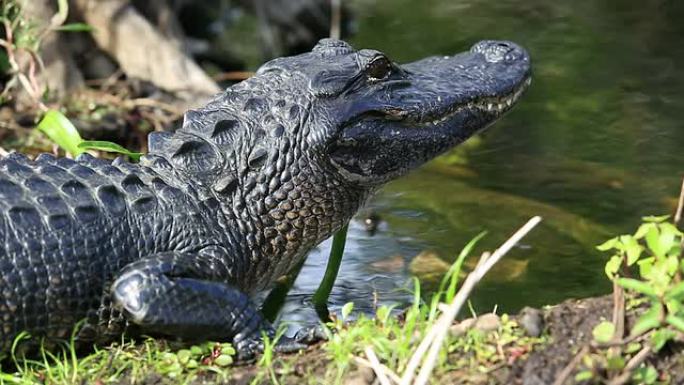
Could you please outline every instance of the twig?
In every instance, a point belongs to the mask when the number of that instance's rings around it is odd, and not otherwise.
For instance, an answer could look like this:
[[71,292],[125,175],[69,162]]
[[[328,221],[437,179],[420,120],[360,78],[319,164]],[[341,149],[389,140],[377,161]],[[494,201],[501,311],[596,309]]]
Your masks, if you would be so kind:
[[563,385],[569,377],[585,355],[589,352],[589,345],[585,345],[580,350],[559,374],[554,381],[552,385]]
[[624,369],[621,375],[608,382],[608,385],[623,385],[627,383],[630,379],[632,375],[633,370],[635,369],[648,358],[651,353],[651,347],[647,345],[642,348],[636,355],[629,360]]
[[679,224],[680,220],[681,220],[682,212],[684,208],[684,179],[683,179],[679,197],[677,209],[674,217],[674,221],[675,225]]
[[249,71],[232,71],[220,73],[212,77],[213,80],[217,82],[226,81],[239,81],[244,80],[252,76],[254,76],[255,72]]
[[342,0],[331,0],[331,16],[330,33],[330,37],[334,39],[341,39],[341,4]]
[[612,340],[615,341],[621,340],[624,336],[625,306],[625,302],[624,289],[615,282],[613,284],[613,301],[614,299],[613,317],[612,321],[615,327],[615,332]]
[[[401,385],[409,385],[421,359],[423,364],[414,384],[421,385],[426,384],[435,365],[444,340],[451,324],[470,294],[474,287],[495,264],[516,244],[541,221],[541,217],[535,216],[519,229],[490,256],[483,254],[477,268],[468,275],[449,307],[434,323],[410,360],[402,378]],[[427,352],[427,356],[423,357]]]
[[376,375],[381,385],[392,385],[389,379],[386,374],[386,370],[382,366],[377,357],[372,347],[368,346],[364,350],[370,364]]
[[[625,325],[625,298],[624,289],[614,281],[613,284],[613,298],[614,304],[612,322],[615,328],[614,330],[614,334],[611,340],[614,341],[620,341],[624,339]],[[622,345],[616,345],[609,348],[609,354],[612,356],[621,356],[622,352]],[[609,378],[615,378],[615,372],[609,370]]]

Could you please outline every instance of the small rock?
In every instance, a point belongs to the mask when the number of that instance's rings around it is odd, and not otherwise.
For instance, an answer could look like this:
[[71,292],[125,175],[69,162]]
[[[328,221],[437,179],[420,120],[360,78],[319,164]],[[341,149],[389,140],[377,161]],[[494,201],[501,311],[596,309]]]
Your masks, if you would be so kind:
[[474,327],[478,330],[485,332],[490,332],[498,330],[501,324],[500,317],[493,313],[488,313],[477,317]]
[[519,323],[525,331],[528,336],[535,337],[540,337],[544,329],[544,319],[543,314],[541,310],[529,307],[524,307],[520,312],[518,317]]
[[371,263],[370,266],[375,270],[383,272],[388,272],[397,273],[401,271],[405,268],[406,263],[404,257],[400,255],[395,255],[388,258],[382,259]]
[[474,318],[470,318],[463,320],[460,322],[451,326],[449,330],[450,335],[454,337],[458,337],[466,333],[466,331],[472,327],[475,323],[476,319]]
[[359,367],[356,371],[352,372],[344,383],[346,385],[368,385],[372,384],[375,379],[375,375],[372,369],[364,366],[363,367]]
[[457,337],[462,335],[471,328],[474,328],[486,333],[498,330],[501,324],[499,316],[493,313],[488,313],[477,317],[478,318],[469,318],[451,326],[449,331],[451,336]]
[[441,259],[438,254],[432,251],[424,251],[414,257],[409,266],[410,273],[417,276],[421,281],[438,282],[450,268],[450,264]]

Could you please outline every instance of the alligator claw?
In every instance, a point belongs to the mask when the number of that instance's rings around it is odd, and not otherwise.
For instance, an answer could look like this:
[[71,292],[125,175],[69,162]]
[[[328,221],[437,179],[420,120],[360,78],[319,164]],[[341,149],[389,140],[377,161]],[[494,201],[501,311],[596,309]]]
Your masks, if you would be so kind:
[[246,338],[236,342],[234,342],[234,347],[236,351],[236,357],[238,362],[248,363],[254,361],[257,354],[264,351],[264,347],[263,340],[259,337],[255,337],[253,338]]
[[294,340],[299,343],[307,345],[311,345],[321,341],[327,341],[330,332],[325,326],[321,325],[317,325],[315,326],[311,326],[305,327],[297,331],[294,337]]
[[308,345],[301,343],[294,338],[290,337],[282,336],[278,341],[274,348],[275,351],[279,353],[294,353],[307,349]]

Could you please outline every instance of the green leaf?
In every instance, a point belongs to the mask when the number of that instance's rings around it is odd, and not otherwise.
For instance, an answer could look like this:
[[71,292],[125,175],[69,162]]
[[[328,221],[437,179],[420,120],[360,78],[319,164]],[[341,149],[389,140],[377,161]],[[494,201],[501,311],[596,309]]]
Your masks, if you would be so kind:
[[684,295],[684,282],[680,282],[673,287],[669,289],[665,295],[665,299],[667,300],[672,299],[677,300],[681,300]]
[[609,342],[613,339],[615,331],[615,325],[611,322],[607,321],[603,321],[593,328],[592,334],[594,338],[594,340],[600,343],[605,343]]
[[682,310],[684,306],[684,303],[678,300],[668,300],[670,301],[665,301],[665,304],[668,314],[679,314]]
[[625,348],[624,354],[630,354],[638,352],[642,347],[641,343],[637,342],[630,342]]
[[346,320],[351,313],[354,307],[354,303],[352,302],[348,302],[342,307],[341,311],[341,315],[343,320]]
[[63,25],[59,26],[54,29],[58,31],[69,32],[89,32],[94,30],[94,29],[91,25],[84,23],[72,23]]
[[643,222],[658,223],[663,222],[671,217],[669,216],[671,215],[663,215],[659,216],[648,216],[642,217]]
[[585,370],[578,372],[575,376],[575,381],[578,382],[582,382],[590,380],[593,378],[593,372],[590,370]]
[[620,238],[616,237],[606,241],[600,245],[596,246],[597,249],[601,251],[606,251],[617,247]]
[[616,371],[621,370],[625,367],[626,361],[625,363],[625,358],[619,355],[615,355],[608,357],[607,364],[607,369],[611,371]]
[[624,249],[627,255],[627,265],[630,266],[634,264],[639,258],[643,249],[643,247],[638,243],[637,239],[631,236],[622,236],[621,240],[624,246]]
[[636,239],[640,239],[644,237],[647,234],[650,229],[655,227],[656,225],[653,223],[645,223],[640,225],[633,237]]
[[672,330],[666,328],[662,328],[655,331],[651,336],[652,351],[657,352],[662,349],[662,347],[676,336],[676,333]]
[[660,303],[656,303],[646,312],[639,317],[632,328],[631,332],[631,336],[637,336],[642,334],[652,329],[660,326],[661,324],[662,305]]
[[665,222],[658,225],[661,229],[661,231],[668,232],[670,232],[676,236],[684,236],[684,232],[683,234],[676,226],[669,222]]
[[674,315],[671,314],[666,317],[666,322],[672,326],[676,328],[681,332],[684,332],[684,318]]
[[96,150],[108,152],[117,153],[123,154],[128,156],[135,162],[139,161],[140,157],[143,154],[138,152],[133,152],[115,143],[106,141],[83,141],[77,145],[79,149],[86,150]]
[[226,354],[221,354],[214,360],[214,364],[221,367],[225,367],[228,366],[233,363],[233,359],[230,355]]
[[619,255],[613,255],[606,264],[605,267],[605,272],[609,279],[614,279],[616,274],[617,274],[622,264],[623,258]]
[[648,247],[653,253],[657,258],[664,256],[667,251],[660,243],[660,234],[658,228],[654,226],[646,233],[645,238]]
[[615,281],[622,287],[627,289],[639,292],[650,297],[657,297],[657,293],[653,287],[647,283],[635,279],[627,278],[619,278]]
[[658,374],[655,368],[650,365],[646,367],[640,367],[636,369],[632,378],[633,382],[631,383],[640,384],[650,385],[656,383],[658,379]]
[[60,112],[56,110],[48,110],[36,128],[48,136],[51,140],[73,156],[77,156],[85,151],[79,147],[79,143],[83,142],[78,132],[71,122]]
[[180,349],[177,353],[178,360],[181,364],[186,365],[189,361],[191,359],[192,355],[191,351],[187,349]]
[[649,258],[644,258],[640,260],[639,260],[638,264],[639,268],[640,276],[645,278],[650,276],[653,265],[655,261],[655,257],[647,257]]
[[677,255],[671,255],[665,258],[665,269],[668,275],[673,276],[674,276],[677,271],[677,270],[679,263],[679,259]]

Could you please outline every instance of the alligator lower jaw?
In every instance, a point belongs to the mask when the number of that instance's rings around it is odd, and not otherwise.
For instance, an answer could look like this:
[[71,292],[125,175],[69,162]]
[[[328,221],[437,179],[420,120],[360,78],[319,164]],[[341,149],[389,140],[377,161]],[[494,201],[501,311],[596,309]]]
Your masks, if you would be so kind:
[[422,126],[431,126],[438,125],[448,120],[455,115],[465,110],[476,111],[480,111],[497,116],[500,116],[511,108],[531,83],[531,78],[527,78],[510,92],[502,96],[482,98],[482,99],[471,101],[465,104],[457,105],[445,114],[435,119],[418,122]]

